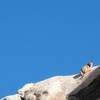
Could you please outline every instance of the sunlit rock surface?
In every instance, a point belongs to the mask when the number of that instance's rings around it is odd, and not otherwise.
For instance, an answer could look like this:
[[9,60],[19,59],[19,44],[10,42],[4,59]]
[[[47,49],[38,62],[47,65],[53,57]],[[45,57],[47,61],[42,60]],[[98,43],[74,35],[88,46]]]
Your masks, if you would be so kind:
[[13,95],[7,96],[1,99],[0,100],[21,100],[20,95],[17,94]]
[[29,83],[25,85],[17,91],[18,92],[14,95],[7,96],[1,99],[0,100],[100,100],[100,67],[98,66],[94,66],[91,71],[87,73],[84,77],[82,77],[78,74],[67,76],[58,76],[47,79],[36,83]]

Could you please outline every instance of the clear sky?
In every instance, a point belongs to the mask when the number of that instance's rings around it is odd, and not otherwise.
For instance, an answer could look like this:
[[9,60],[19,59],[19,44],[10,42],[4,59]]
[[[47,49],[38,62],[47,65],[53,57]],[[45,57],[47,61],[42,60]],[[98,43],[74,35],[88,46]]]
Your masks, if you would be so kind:
[[12,94],[16,92],[16,90],[26,83],[31,82],[36,82],[52,76],[59,75],[67,75],[79,72],[80,69],[82,65],[86,64],[89,60],[94,60],[95,64],[100,64],[100,8],[100,1],[98,0],[93,1],[83,0],[0,0],[0,97]]

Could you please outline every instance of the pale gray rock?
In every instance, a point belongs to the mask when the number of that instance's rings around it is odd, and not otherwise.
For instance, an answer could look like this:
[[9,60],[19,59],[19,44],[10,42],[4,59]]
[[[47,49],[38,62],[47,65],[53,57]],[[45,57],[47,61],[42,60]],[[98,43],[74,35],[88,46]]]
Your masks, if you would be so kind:
[[[100,82],[99,75],[100,77],[100,67],[98,66],[94,66],[91,71],[84,75],[86,76],[82,77],[78,74],[67,76],[58,76],[47,79],[36,83],[29,83],[25,85],[21,88],[18,90],[16,95],[8,96],[1,99],[0,100],[99,100],[100,96],[100,90],[99,86]],[[93,94],[91,93],[92,91],[93,93]],[[93,91],[94,90],[96,91]]]
[[1,99],[0,100],[21,100],[20,95],[18,94],[13,95],[7,96]]

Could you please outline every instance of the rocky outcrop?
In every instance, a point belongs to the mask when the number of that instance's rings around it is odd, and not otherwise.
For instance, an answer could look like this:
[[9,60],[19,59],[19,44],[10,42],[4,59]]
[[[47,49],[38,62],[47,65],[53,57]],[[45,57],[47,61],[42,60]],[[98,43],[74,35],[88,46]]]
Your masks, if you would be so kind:
[[99,77],[100,71],[100,67],[98,66],[94,66],[91,71],[87,73],[84,77],[81,77],[79,74],[67,76],[58,76],[47,79],[36,83],[29,83],[25,85],[21,88],[19,89],[15,95],[7,96],[1,99],[0,100],[99,100],[100,96],[100,85],[99,87],[100,81],[100,75]]

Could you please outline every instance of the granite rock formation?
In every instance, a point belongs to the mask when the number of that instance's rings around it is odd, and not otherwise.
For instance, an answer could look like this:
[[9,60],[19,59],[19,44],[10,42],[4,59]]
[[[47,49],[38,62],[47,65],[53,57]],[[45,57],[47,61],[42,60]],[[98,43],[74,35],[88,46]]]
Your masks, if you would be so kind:
[[84,77],[81,77],[80,74],[71,75],[67,76],[56,76],[39,82],[35,83],[29,83],[25,85],[21,88],[18,90],[16,94],[4,97],[0,99],[1,100],[100,100],[100,67],[98,66],[94,66],[91,71],[87,73]]

